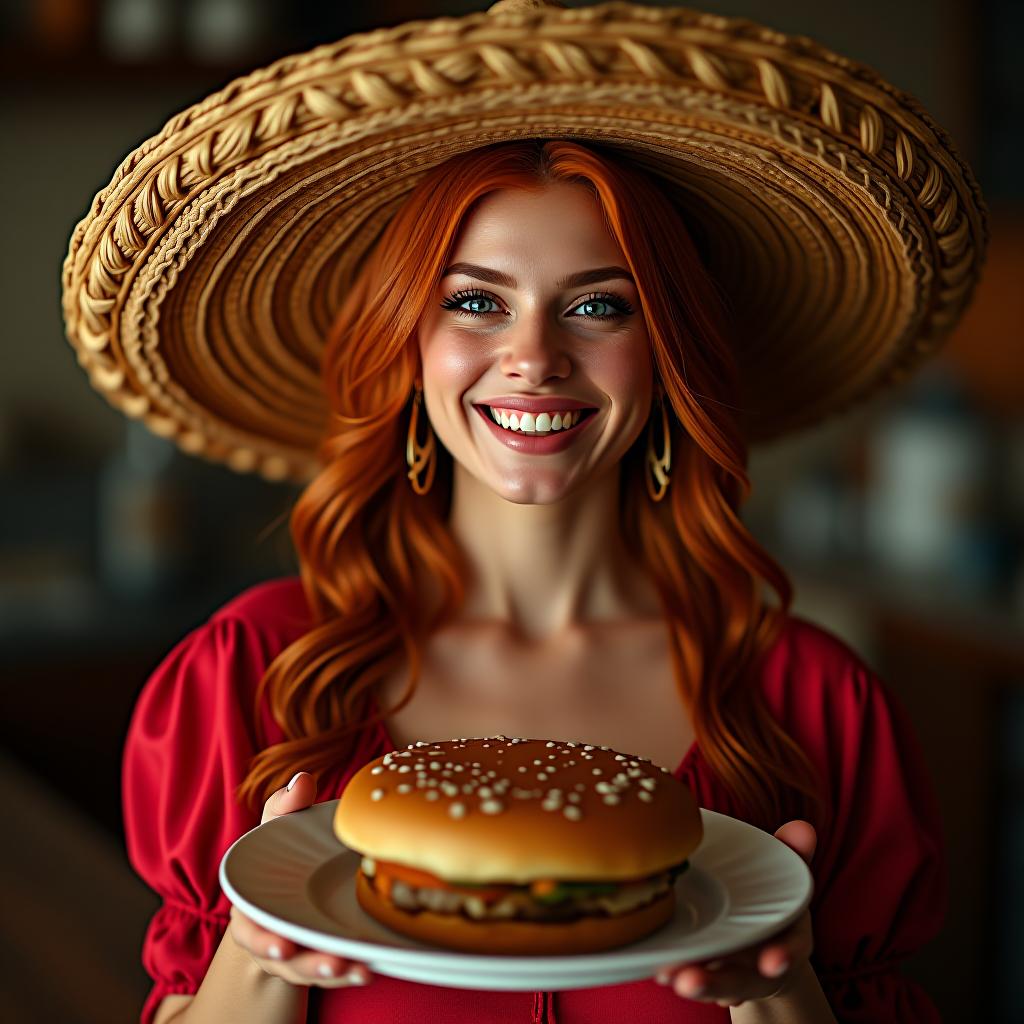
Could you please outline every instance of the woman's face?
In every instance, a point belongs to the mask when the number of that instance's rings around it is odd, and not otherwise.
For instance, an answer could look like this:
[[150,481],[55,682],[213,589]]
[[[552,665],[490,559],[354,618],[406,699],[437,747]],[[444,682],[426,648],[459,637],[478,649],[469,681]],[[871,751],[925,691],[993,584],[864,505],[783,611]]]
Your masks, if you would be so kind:
[[[434,430],[457,464],[510,502],[531,504],[556,502],[581,483],[613,470],[643,428],[651,406],[652,370],[648,336],[635,287],[622,252],[605,225],[600,204],[585,186],[560,183],[535,191],[504,190],[484,197],[464,221],[434,295],[419,323],[418,335],[426,409]],[[594,410],[564,435],[535,411],[524,432],[506,429],[495,422],[489,407],[508,409],[516,398],[555,399],[549,418],[577,404]]]

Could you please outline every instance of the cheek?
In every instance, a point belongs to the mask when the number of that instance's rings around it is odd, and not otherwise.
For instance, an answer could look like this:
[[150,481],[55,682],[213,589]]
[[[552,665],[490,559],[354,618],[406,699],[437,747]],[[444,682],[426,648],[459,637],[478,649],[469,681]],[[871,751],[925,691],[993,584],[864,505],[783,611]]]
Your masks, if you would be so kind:
[[609,346],[600,353],[600,357],[588,361],[587,371],[614,402],[621,403],[626,402],[637,406],[646,405],[646,396],[651,395],[653,368],[646,338],[633,340],[626,344]]
[[632,395],[639,399],[651,388],[651,369],[649,360],[646,353],[626,353],[622,358],[611,361],[607,369],[608,386],[618,395]]
[[599,358],[588,361],[586,372],[612,405],[612,422],[615,427],[616,445],[629,446],[645,427],[653,398],[653,364],[645,333],[604,348]]
[[420,332],[420,352],[425,382],[429,381],[433,388],[447,390],[467,386],[483,372],[487,364],[487,348],[476,338],[471,338],[456,331],[437,329]]

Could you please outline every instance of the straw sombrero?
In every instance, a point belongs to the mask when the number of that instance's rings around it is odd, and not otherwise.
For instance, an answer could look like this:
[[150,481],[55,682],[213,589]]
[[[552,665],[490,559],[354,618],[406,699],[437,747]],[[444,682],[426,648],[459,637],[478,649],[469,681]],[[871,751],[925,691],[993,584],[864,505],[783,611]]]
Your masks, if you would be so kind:
[[985,207],[972,173],[943,131],[916,102],[867,68],[801,37],[787,36],[752,23],[681,8],[651,8],[619,2],[569,10],[531,0],[503,0],[486,12],[410,23],[346,38],[254,71],[171,119],[162,131],[128,155],[75,230],[62,273],[66,332],[93,384],[111,404],[189,452],[273,479],[307,480],[318,468],[316,451],[327,411],[318,376],[319,354],[335,309],[389,216],[428,169],[461,151],[500,141],[557,136],[614,147],[662,178],[704,244],[709,269],[729,297],[742,376],[744,421],[752,441],[815,423],[903,376],[934,348],[962,314],[977,279],[987,236]]

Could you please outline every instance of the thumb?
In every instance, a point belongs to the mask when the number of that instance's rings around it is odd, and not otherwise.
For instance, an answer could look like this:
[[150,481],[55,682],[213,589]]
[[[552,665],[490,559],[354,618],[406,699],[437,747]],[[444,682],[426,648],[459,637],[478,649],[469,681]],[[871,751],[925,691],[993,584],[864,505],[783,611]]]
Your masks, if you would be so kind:
[[800,818],[783,824],[774,834],[776,838],[784,843],[796,852],[809,864],[814,854],[817,843],[816,829],[810,823]]
[[282,815],[306,808],[314,802],[317,790],[316,778],[308,772],[297,772],[287,786],[274,792],[265,804],[261,823]]

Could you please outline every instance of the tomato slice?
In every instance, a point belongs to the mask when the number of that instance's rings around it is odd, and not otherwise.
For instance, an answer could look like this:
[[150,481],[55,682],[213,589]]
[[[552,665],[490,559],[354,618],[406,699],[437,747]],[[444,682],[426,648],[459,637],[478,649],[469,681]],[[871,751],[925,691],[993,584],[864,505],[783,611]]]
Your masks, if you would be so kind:
[[462,886],[448,882],[429,872],[392,862],[377,861],[377,874],[382,875],[390,882],[398,880],[417,888],[438,888],[477,896],[483,899],[496,899],[516,889],[515,886],[506,885],[482,886]]

